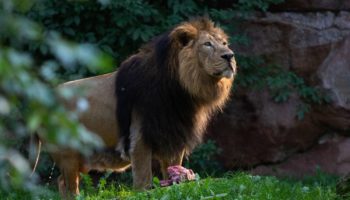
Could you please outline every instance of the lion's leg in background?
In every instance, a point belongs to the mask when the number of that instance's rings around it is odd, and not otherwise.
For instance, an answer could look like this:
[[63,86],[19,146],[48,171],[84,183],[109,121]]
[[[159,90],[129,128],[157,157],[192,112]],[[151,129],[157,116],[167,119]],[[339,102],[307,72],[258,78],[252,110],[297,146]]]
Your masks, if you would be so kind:
[[65,182],[63,177],[61,173],[61,176],[60,174],[57,180],[59,191],[59,192],[61,196],[61,197],[65,197],[66,196],[66,192],[64,191],[66,191]]
[[67,199],[74,199],[74,196],[79,194],[79,176],[74,175],[72,176],[68,176],[64,173],[62,173],[58,178],[58,182],[59,192],[62,198]]
[[59,154],[52,154],[52,156],[58,167],[61,173],[61,174],[58,179],[58,181],[59,191],[62,197],[68,199],[73,199],[73,195],[74,196],[79,194],[79,181],[80,177],[81,159],[79,154],[75,152],[69,151]]
[[178,165],[182,165],[182,163],[185,151],[183,150],[182,152],[178,154],[179,155],[174,158],[169,160],[169,159],[164,158],[160,159],[161,170],[163,178],[164,179],[168,179],[169,177],[168,178],[167,168],[170,166]]

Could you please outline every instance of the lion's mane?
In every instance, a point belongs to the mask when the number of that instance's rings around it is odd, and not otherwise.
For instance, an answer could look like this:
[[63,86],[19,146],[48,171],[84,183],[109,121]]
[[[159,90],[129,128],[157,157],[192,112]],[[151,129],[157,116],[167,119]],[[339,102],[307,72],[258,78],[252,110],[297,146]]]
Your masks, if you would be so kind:
[[[204,31],[211,32],[220,30],[220,34],[224,34],[221,30],[216,28],[211,21],[205,18],[200,18],[177,26],[172,30],[154,39],[143,47],[135,54],[130,57],[122,63],[118,70],[116,81],[117,111],[116,112],[120,133],[124,147],[126,153],[130,147],[130,134],[131,116],[134,112],[141,116],[141,126],[142,138],[146,144],[151,148],[154,155],[172,157],[180,153],[184,150],[188,153],[200,142],[209,117],[213,112],[221,109],[229,96],[232,80],[216,81],[200,75],[198,63],[193,57],[179,61],[179,56],[183,47],[193,40],[200,31]],[[184,52],[188,54],[194,54],[197,52]]]

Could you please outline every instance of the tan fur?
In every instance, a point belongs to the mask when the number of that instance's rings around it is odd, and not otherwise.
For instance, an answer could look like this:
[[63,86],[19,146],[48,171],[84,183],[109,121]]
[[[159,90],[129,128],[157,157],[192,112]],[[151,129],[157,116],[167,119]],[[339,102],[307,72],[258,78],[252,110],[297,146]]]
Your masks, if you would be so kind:
[[[179,78],[180,83],[200,104],[196,113],[195,133],[199,139],[213,111],[220,110],[228,99],[235,71],[236,64],[233,58],[231,65],[234,67],[232,74],[227,71],[229,67],[228,63],[221,58],[222,54],[232,53],[226,44],[227,37],[221,29],[215,28],[211,21],[203,23],[196,22],[184,23],[178,26],[170,33],[170,37],[175,41],[172,47],[173,57],[174,63],[178,63],[178,68],[173,70]],[[142,136],[140,118],[138,113],[132,112],[132,123],[130,129],[131,137],[130,154],[130,161],[123,158],[117,155],[114,157],[103,152],[97,153],[89,158],[85,158],[76,151],[68,149],[62,149],[51,153],[61,172],[59,180],[59,188],[63,197],[70,197],[66,194],[79,194],[79,172],[85,173],[92,169],[104,170],[108,168],[117,171],[123,171],[131,165],[133,174],[133,184],[135,188],[140,189],[150,188],[152,179],[151,164],[152,157],[160,160],[163,176],[167,177],[166,170],[169,165],[181,165],[186,149],[179,154],[171,158],[161,157],[152,154],[151,149],[143,143]],[[85,91],[84,95],[87,99],[89,103],[89,109],[81,114],[79,121],[91,131],[97,134],[104,142],[106,148],[115,148],[120,141],[116,116],[116,112],[115,81],[117,72],[104,75],[65,83],[60,88],[79,88]],[[185,46],[181,46],[183,36],[190,37],[191,41]],[[69,109],[74,110],[76,106],[74,100],[65,103]],[[211,42],[216,51],[213,51],[202,43]],[[146,57],[149,50],[145,50],[138,54]]]
[[[212,75],[213,73],[227,68],[227,64],[222,59],[220,55],[233,52],[226,46],[221,43],[223,42],[227,43],[228,36],[220,29],[215,28],[213,22],[201,24],[185,23],[172,32],[173,35],[177,34],[181,31],[191,35],[194,39],[191,43],[182,49],[179,53],[179,74],[180,82],[184,88],[185,88],[192,94],[194,98],[198,99],[202,102],[203,107],[199,109],[196,116],[197,120],[195,132],[200,137],[206,127],[208,119],[210,118],[213,111],[217,110],[221,110],[229,98],[229,94],[234,80],[230,78],[214,77]],[[207,42],[209,40],[217,51],[216,55],[211,55],[211,57],[207,57],[207,55],[201,55],[200,52],[203,47],[203,43]],[[234,66],[234,75],[236,72],[236,63],[235,59],[232,59],[232,66]],[[213,62],[219,64],[212,67]],[[199,32],[198,30],[204,30]],[[207,69],[206,66],[210,66]]]

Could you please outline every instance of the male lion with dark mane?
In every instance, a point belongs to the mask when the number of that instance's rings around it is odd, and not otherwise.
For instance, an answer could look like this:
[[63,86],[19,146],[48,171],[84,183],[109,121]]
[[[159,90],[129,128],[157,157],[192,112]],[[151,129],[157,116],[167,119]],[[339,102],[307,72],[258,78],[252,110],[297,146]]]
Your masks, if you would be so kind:
[[[86,97],[89,103],[89,109],[80,116],[80,121],[91,131],[99,136],[104,142],[105,146],[104,150],[97,151],[94,155],[87,158],[76,151],[68,149],[62,149],[51,153],[61,172],[59,179],[59,189],[62,195],[79,193],[79,173],[95,169],[99,170],[110,169],[117,171],[123,171],[131,165],[133,177],[133,186],[137,189],[146,189],[150,187],[152,182],[152,158],[160,161],[163,177],[167,177],[166,168],[173,165],[181,165],[184,155],[188,155],[195,146],[200,142],[208,121],[214,112],[221,110],[228,99],[236,70],[236,64],[233,52],[228,48],[227,36],[222,29],[218,28],[208,18],[199,18],[178,25],[170,31],[154,39],[144,46],[140,48],[138,52],[124,61],[116,72],[99,76],[64,83],[59,87],[70,88],[86,88]],[[68,109],[74,109],[75,101],[66,102]]]

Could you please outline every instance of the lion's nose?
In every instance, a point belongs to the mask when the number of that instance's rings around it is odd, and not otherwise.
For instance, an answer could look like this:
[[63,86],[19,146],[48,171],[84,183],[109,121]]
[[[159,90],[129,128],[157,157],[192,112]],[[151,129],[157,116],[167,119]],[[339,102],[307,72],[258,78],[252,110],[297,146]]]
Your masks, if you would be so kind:
[[234,55],[233,53],[229,53],[227,54],[221,55],[222,58],[230,62]]

